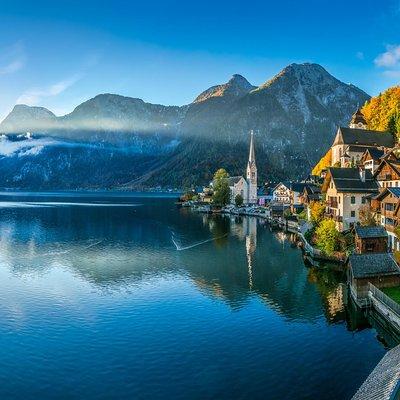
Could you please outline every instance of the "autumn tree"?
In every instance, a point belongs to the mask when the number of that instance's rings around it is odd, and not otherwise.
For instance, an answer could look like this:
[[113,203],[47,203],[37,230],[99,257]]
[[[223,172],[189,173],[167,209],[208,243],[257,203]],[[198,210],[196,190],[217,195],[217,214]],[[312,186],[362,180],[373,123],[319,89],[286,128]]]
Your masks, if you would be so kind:
[[219,206],[224,206],[230,202],[230,195],[229,180],[228,182],[229,176],[225,169],[221,168],[222,169],[218,169],[214,175],[213,182],[213,203]]
[[320,223],[315,232],[317,238],[316,243],[318,248],[322,251],[328,255],[331,255],[334,251],[338,249],[339,245],[340,234],[336,228],[335,220],[329,219],[323,219]]
[[362,205],[359,209],[359,220],[361,225],[364,226],[374,226],[376,225],[376,221],[370,205],[364,204],[366,205]]
[[399,139],[400,133],[400,86],[394,86],[381,93],[377,96],[372,98],[363,106],[361,110],[366,120],[369,129],[383,131],[389,131]]
[[324,170],[331,166],[332,160],[332,152],[331,147],[327,152],[320,160],[315,166],[312,171],[312,175],[320,176],[323,170]]
[[309,206],[310,208],[310,218],[311,222],[314,226],[318,226],[323,219],[324,218],[325,210],[325,205],[323,202],[319,201],[312,201]]

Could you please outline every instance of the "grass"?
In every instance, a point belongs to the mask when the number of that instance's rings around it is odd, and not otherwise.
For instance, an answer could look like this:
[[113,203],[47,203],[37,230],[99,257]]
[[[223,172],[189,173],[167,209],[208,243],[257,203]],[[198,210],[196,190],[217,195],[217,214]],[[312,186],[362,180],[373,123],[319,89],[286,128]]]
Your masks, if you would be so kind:
[[381,290],[388,296],[399,304],[400,304],[400,287],[391,287],[389,288],[382,288]]

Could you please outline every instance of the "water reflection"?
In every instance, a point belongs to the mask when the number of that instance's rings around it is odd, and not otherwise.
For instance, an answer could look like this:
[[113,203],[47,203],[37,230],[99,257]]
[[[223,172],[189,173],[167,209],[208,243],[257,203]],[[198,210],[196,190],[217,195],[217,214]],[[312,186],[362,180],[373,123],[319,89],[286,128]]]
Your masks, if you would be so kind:
[[[5,208],[1,209],[0,232],[0,263],[17,276],[44,274],[55,268],[63,268],[96,286],[110,290],[119,290],[134,285],[138,285],[152,277],[171,276],[188,276],[201,291],[226,303],[233,309],[242,309],[255,295],[267,305],[290,320],[317,321],[323,314],[329,324],[348,322],[350,330],[354,330],[354,313],[346,311],[345,302],[344,273],[329,266],[314,268],[305,268],[301,251],[290,245],[289,238],[282,232],[270,232],[264,222],[252,217],[248,217],[195,214],[185,209],[178,210],[170,200],[158,199],[158,206],[154,207],[154,199],[135,199],[119,197],[112,207],[81,207],[82,201],[77,198],[75,207],[69,198],[62,207],[27,209]],[[51,199],[45,198],[46,202],[61,204],[63,199]],[[103,204],[105,199],[98,197],[91,201]]]
[[[252,218],[197,214],[184,209],[178,210],[171,199],[138,198],[119,194],[117,200],[98,194],[82,200],[77,196],[39,196],[30,202],[68,203],[107,202],[123,206],[93,207],[72,204],[47,207],[0,207],[0,339],[6,352],[0,355],[1,397],[5,393],[10,397],[13,370],[20,377],[19,389],[39,388],[36,398],[53,398],[72,393],[71,398],[113,398],[270,398],[329,399],[350,397],[384,352],[368,322],[346,305],[343,272],[325,265],[315,268],[305,267],[302,252],[290,242],[290,236],[270,231],[263,221]],[[46,357],[49,348],[57,352],[54,357]],[[53,395],[42,396],[51,386]],[[17,201],[28,202],[22,195]]]

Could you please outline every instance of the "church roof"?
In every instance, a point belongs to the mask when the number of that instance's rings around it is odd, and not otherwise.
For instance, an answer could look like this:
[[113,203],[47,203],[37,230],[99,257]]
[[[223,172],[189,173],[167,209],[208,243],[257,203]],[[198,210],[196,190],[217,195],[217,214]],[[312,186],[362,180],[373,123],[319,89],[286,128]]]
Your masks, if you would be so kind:
[[393,147],[395,143],[393,135],[389,132],[385,132],[362,129],[358,129],[342,127],[339,127],[337,134],[335,138],[334,145],[340,144],[344,144],[362,146],[373,146],[378,147],[382,146],[387,147]]
[[228,182],[229,186],[233,186],[239,182],[243,177],[244,180],[243,176],[233,176],[228,178]]

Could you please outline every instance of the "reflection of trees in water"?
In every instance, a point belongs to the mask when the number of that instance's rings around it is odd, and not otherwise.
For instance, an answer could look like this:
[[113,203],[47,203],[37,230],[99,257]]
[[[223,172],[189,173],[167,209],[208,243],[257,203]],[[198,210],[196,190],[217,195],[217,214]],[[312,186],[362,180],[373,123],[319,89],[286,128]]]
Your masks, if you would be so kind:
[[343,284],[345,281],[345,273],[335,270],[333,266],[328,266],[323,268],[308,268],[308,281],[316,285],[316,287],[320,294],[323,302],[325,315],[329,323],[333,323],[345,320],[345,301],[344,297],[347,293]]

